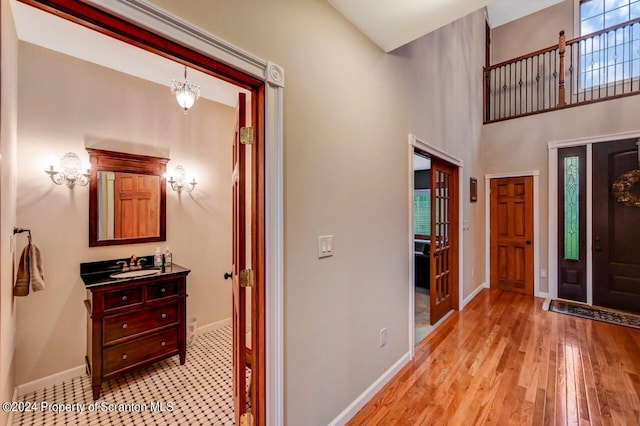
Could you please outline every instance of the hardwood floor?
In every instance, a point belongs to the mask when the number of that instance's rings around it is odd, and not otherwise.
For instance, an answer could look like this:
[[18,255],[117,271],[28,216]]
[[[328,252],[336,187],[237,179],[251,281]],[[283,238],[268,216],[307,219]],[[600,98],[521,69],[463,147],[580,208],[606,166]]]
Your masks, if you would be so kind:
[[348,424],[353,425],[467,425],[471,424],[524,425],[601,425],[640,425],[640,330],[550,312],[542,311],[542,299],[504,291],[487,289],[482,292],[461,312],[456,312],[416,348],[415,358],[362,409]]

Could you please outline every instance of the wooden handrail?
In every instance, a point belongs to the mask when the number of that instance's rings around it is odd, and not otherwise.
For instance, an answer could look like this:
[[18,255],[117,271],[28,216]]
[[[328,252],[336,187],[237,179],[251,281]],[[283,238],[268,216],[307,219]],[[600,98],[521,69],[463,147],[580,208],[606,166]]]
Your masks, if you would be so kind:
[[[630,87],[625,86],[625,80],[618,81],[614,75],[614,82],[608,79],[605,85],[601,82],[595,82],[598,88],[595,99],[593,87],[589,99],[586,91],[582,92],[578,88],[574,53],[567,55],[567,51],[574,52],[573,45],[580,42],[624,29],[640,24],[640,17],[590,34],[566,40],[565,30],[560,31],[557,44],[508,60],[489,66],[483,67],[484,93],[483,117],[485,123],[492,122],[601,101],[640,93],[640,87],[634,89],[634,80],[630,79]],[[613,94],[609,94],[607,87],[613,84]],[[620,85],[621,93],[616,92],[616,84]],[[605,93],[600,93],[600,86],[605,86]],[[634,78],[626,75],[625,79]],[[584,95],[579,100],[579,94]]]
[[542,54],[550,52],[558,48],[558,44],[546,48],[538,50],[534,52],[512,59],[501,62],[497,64],[486,67],[486,71],[490,71],[494,69],[499,68],[506,65],[524,60]]

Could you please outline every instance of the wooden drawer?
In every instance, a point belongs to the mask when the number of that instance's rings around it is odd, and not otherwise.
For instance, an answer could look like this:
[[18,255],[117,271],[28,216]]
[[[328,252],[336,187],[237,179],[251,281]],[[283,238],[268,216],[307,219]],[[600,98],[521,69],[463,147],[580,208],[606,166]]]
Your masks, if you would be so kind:
[[147,300],[153,300],[173,296],[178,294],[178,285],[177,281],[170,281],[156,284],[151,284],[147,286]]
[[178,301],[133,312],[108,316],[104,317],[103,334],[103,343],[107,344],[118,339],[155,329],[178,322]]
[[118,371],[156,358],[168,353],[177,352],[178,346],[178,328],[174,328],[149,336],[103,349],[103,377]]
[[135,287],[105,292],[104,295],[104,310],[108,310],[141,303],[142,303],[142,288],[139,286]]

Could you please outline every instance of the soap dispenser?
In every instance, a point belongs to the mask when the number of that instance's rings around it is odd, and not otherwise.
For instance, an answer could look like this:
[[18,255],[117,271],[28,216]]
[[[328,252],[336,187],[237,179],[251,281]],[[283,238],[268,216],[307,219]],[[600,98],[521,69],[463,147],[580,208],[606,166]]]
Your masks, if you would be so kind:
[[161,268],[163,265],[163,255],[162,255],[160,247],[157,247],[155,252],[154,259],[154,267],[159,268]]
[[165,266],[167,267],[171,267],[172,265],[172,254],[170,250],[168,245],[167,244],[164,256],[165,262]]

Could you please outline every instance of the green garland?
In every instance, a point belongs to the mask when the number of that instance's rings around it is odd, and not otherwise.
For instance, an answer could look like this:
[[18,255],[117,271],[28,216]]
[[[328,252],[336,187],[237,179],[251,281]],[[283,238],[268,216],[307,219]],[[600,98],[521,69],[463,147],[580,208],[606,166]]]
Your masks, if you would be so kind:
[[613,194],[617,202],[629,207],[636,207],[640,208],[640,197],[631,193],[631,188],[635,185],[640,183],[640,170],[633,170],[620,176],[612,185]]

